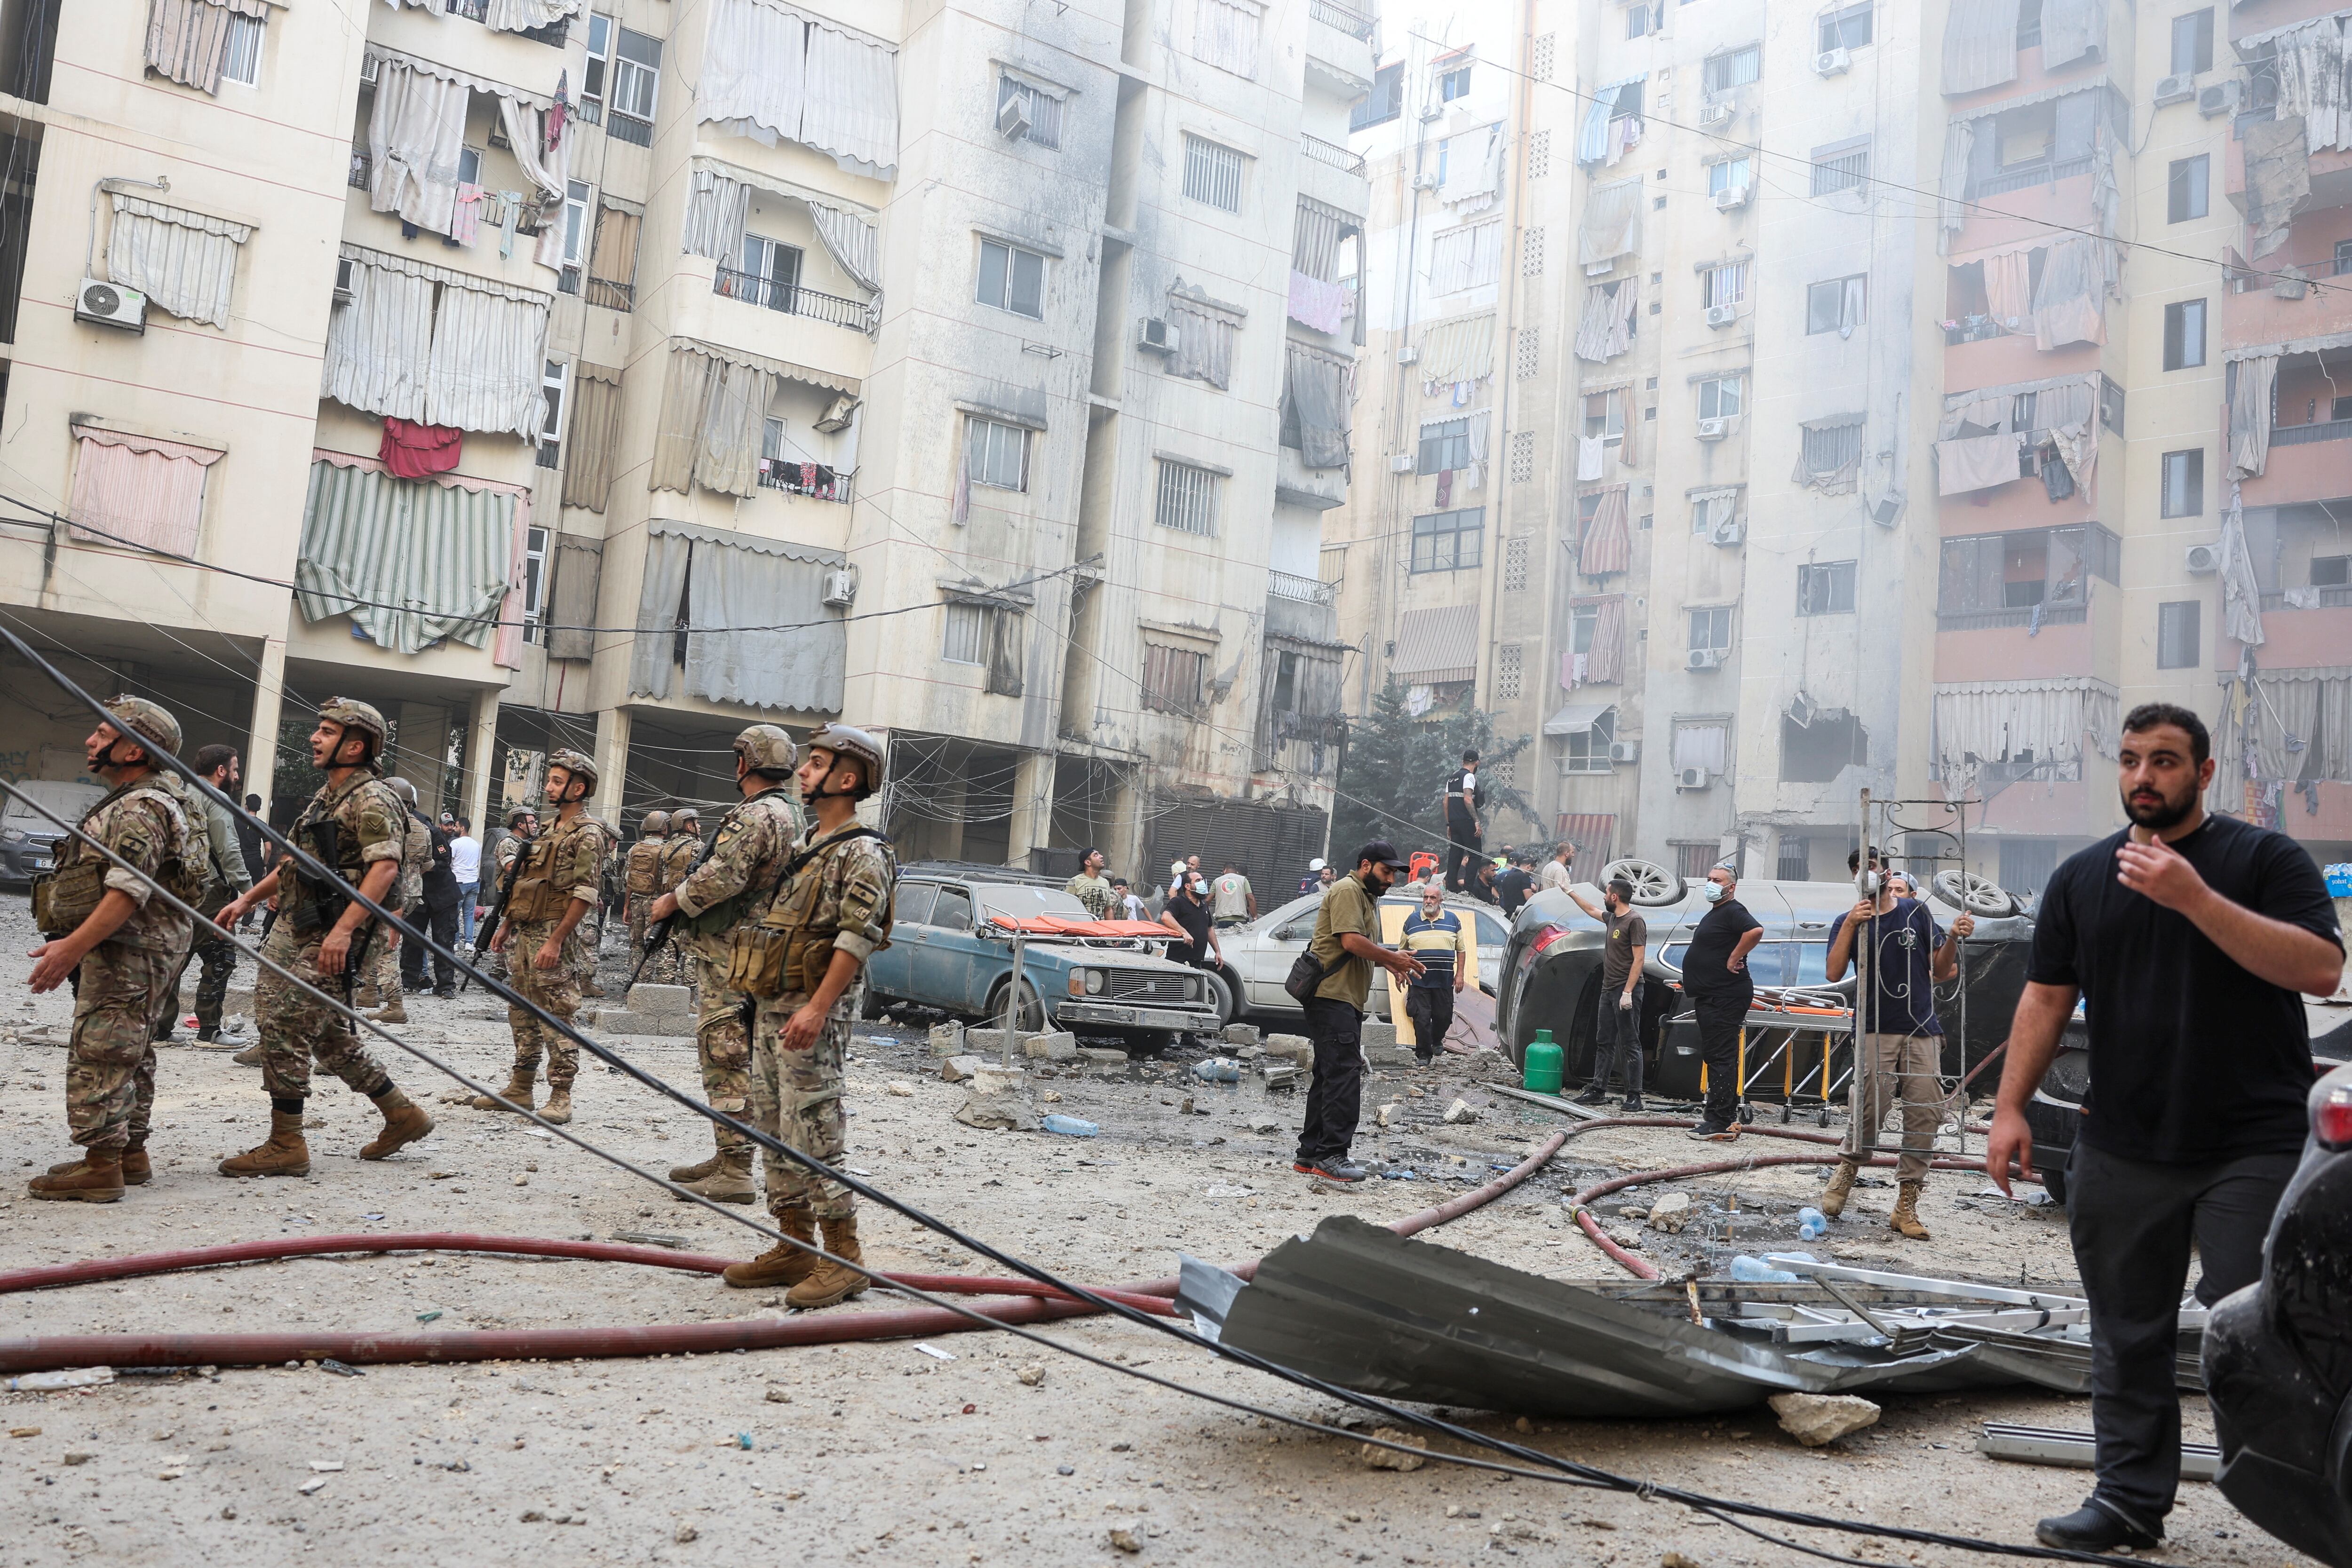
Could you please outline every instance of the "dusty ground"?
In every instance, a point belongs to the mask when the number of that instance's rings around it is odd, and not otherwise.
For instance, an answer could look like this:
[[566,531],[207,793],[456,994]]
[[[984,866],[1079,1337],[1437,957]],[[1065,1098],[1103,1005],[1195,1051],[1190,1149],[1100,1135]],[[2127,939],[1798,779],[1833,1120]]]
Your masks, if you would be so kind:
[[[1,1554],[13,1561],[490,1563],[533,1552],[620,1562],[722,1562],[749,1541],[913,1564],[1126,1562],[1109,1532],[1130,1531],[1142,1561],[1230,1563],[1264,1551],[1269,1529],[1296,1560],[1462,1564],[1493,1552],[1643,1565],[1676,1551],[1701,1566],[1808,1561],[1666,1504],[1433,1467],[1409,1475],[1366,1469],[1351,1445],[1272,1426],[991,1333],[938,1339],[942,1361],[905,1342],[671,1360],[372,1368],[360,1379],[278,1367],[49,1395],[0,1395]],[[850,1163],[950,1221],[1088,1281],[1172,1273],[1178,1249],[1226,1260],[1255,1255],[1329,1212],[1388,1220],[1423,1208],[1516,1161],[1559,1119],[1481,1091],[1473,1064],[1373,1074],[1367,1104],[1400,1103],[1399,1126],[1368,1134],[1357,1151],[1415,1174],[1322,1197],[1286,1168],[1298,1100],[1193,1085],[1176,1067],[1051,1082],[1064,1110],[1103,1124],[1096,1141],[963,1129],[917,1028],[880,1026],[855,1048]],[[751,1234],[498,1115],[439,1104],[446,1085],[413,1059],[383,1059],[441,1121],[431,1141],[380,1166],[357,1161],[373,1108],[332,1082],[313,1097],[310,1179],[232,1183],[213,1163],[261,1139],[268,1115],[257,1071],[184,1044],[163,1052],[151,1185],[114,1206],[53,1205],[0,1193],[6,1267],[315,1231],[442,1229],[547,1237],[671,1231],[695,1251],[754,1252]],[[779,1302],[698,1276],[617,1265],[443,1256],[290,1261],[8,1297],[5,1334],[121,1330],[257,1331],[279,1325],[406,1331],[436,1309],[436,1328],[673,1322],[780,1312]],[[1881,1425],[1827,1451],[1801,1450],[1763,1412],[1720,1421],[1538,1425],[1534,1441],[1631,1475],[1858,1518],[2024,1542],[2036,1516],[2074,1507],[2088,1476],[1986,1460],[1970,1445],[1986,1418],[2087,1429],[2084,1402],[2023,1393],[1889,1401]],[[1930,1186],[1931,1244],[1903,1243],[1884,1227],[1891,1189],[1866,1189],[1818,1251],[1849,1261],[2058,1284],[2073,1274],[2056,1211],[1975,1197],[1983,1180],[1952,1173]],[[1433,1239],[1562,1279],[1606,1277],[1611,1267],[1567,1220],[1559,1197],[1601,1174],[1715,1157],[1673,1133],[1608,1131],[1572,1142],[1549,1172]],[[65,1155],[61,1086],[66,997],[26,998],[18,969],[0,985],[0,1154],[17,1176]],[[1687,1185],[1711,1225],[1649,1243],[1676,1259],[1790,1244],[1815,1176],[1801,1166]],[[1350,1413],[1138,1328],[1095,1320],[1049,1328],[1054,1338],[1282,1411],[1337,1418]],[[593,1067],[583,1073],[576,1130],[656,1167],[708,1152],[700,1122]],[[2165,1558],[2190,1563],[2300,1563],[2202,1484],[2185,1484]],[[409,1037],[496,1081],[509,1057],[502,1019],[471,995],[453,1004],[411,998]],[[892,1269],[990,1270],[908,1222],[868,1219],[867,1256]],[[614,1041],[672,1082],[695,1082],[689,1040]],[[1832,1549],[1917,1563],[1984,1559],[1823,1536]],[[22,899],[0,902],[0,950],[22,953],[30,937]],[[1473,1127],[1435,1122],[1457,1093],[1481,1111]],[[1253,1135],[1245,1122],[1271,1113],[1286,1131]],[[2204,1407],[2189,1401],[2190,1435],[2210,1437]],[[1024,1385],[1015,1369],[1043,1362],[1042,1385]]]

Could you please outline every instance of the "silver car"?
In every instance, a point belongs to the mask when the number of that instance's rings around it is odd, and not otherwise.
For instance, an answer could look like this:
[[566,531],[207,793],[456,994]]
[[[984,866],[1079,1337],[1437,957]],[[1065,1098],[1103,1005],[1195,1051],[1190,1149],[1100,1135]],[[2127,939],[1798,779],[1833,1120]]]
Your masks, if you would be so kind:
[[[27,888],[33,877],[54,868],[58,845],[66,832],[35,811],[26,800],[11,793],[0,811],[0,886]],[[10,786],[68,823],[76,822],[108,792],[104,785],[72,781],[23,780]]]
[[[1290,968],[1311,937],[1320,905],[1319,894],[1303,894],[1249,923],[1218,929],[1217,937],[1225,963],[1221,974],[1234,999],[1232,1018],[1253,1012],[1297,1019],[1302,1009],[1282,987]],[[1499,909],[1466,899],[1447,898],[1444,905],[1475,928],[1480,987],[1491,995],[1509,933]],[[1388,986],[1375,984],[1369,1000],[1374,1019],[1388,1020]],[[1384,907],[1418,907],[1419,899],[1393,893],[1381,901]]]

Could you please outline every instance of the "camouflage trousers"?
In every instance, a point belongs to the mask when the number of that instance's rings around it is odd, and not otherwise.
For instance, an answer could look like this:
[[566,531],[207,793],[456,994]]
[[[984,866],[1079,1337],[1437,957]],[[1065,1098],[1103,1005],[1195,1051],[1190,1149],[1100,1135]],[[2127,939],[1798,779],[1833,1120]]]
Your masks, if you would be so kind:
[[654,894],[630,894],[626,895],[626,923],[629,952],[633,962],[643,950],[648,921],[648,912],[654,900]]
[[[790,993],[760,1004],[750,1075],[753,1125],[793,1148],[835,1166],[845,1154],[844,1059],[852,1024],[845,1009],[826,1019],[813,1045],[803,1051],[785,1050],[782,1039],[786,1022],[809,999],[804,993]],[[823,1220],[851,1218],[855,1202],[848,1189],[837,1181],[821,1178],[798,1163],[771,1151],[764,1157],[770,1211],[779,1218],[796,1210]]]
[[640,983],[661,984],[687,984],[690,975],[698,975],[700,960],[684,955],[676,934],[665,942],[660,951],[648,960],[644,956],[648,927],[652,925],[650,911],[658,894],[632,894],[629,899],[628,927],[628,955],[633,968],[642,965],[635,977]]
[[[510,984],[514,989],[567,1024],[573,1019],[582,998],[574,954],[568,943],[554,968],[538,968],[535,956],[558,927],[558,920],[515,923],[507,950],[510,959]],[[541,1022],[537,1016],[522,1007],[509,1006],[509,1016],[515,1046],[514,1066],[518,1074],[535,1070],[544,1056],[549,1087],[569,1089],[578,1076],[578,1047],[570,1038]]]
[[[706,1103],[741,1122],[751,1116],[751,1037],[740,1009],[746,997],[725,988],[726,963],[698,956],[694,960],[699,983],[697,1019],[698,1055]],[[721,1155],[740,1155],[748,1161],[754,1146],[747,1136],[713,1124],[714,1142]]]
[[587,992],[593,988],[604,918],[602,907],[593,907],[574,928],[565,949],[566,963],[572,974],[574,986],[579,991]]
[[[264,1085],[274,1098],[301,1098],[309,1093],[313,1060],[356,1092],[373,1097],[390,1087],[389,1076],[355,1035],[352,1021],[303,990],[271,965],[281,966],[331,996],[348,1002],[352,988],[351,973],[323,977],[318,968],[322,931],[307,938],[296,936],[289,920],[276,922],[261,951],[265,961],[256,983],[255,1009],[264,1056]],[[373,963],[378,946],[391,946],[377,931],[368,936],[368,951],[362,955],[362,969]],[[398,985],[395,956],[394,985]],[[400,996],[395,988],[386,999]]]
[[109,942],[102,943],[83,958],[76,979],[76,1001],[66,1077],[67,1114],[71,1142],[87,1148],[119,1153],[146,1145],[153,1099],[156,1056],[152,1031],[164,1008],[177,1006],[167,994],[184,962],[183,955]]
[[371,938],[360,978],[362,983],[374,990],[378,1007],[388,1006],[402,1000],[404,994],[399,967],[400,937],[396,932],[379,927]]

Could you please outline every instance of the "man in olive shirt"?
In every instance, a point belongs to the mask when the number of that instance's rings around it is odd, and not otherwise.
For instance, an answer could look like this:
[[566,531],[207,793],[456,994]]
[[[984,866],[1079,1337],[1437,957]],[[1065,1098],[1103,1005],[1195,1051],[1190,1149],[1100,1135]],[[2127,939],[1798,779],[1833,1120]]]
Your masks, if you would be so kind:
[[1640,1035],[1644,988],[1643,964],[1646,946],[1646,922],[1633,910],[1632,883],[1622,878],[1611,880],[1604,894],[1604,906],[1597,908],[1571,886],[1569,893],[1586,915],[1602,924],[1606,934],[1602,965],[1602,985],[1596,1021],[1594,1069],[1586,1092],[1577,1103],[1594,1105],[1603,1101],[1612,1071],[1622,1058],[1625,1095],[1621,1110],[1631,1114],[1643,1111],[1641,1090],[1643,1063]]
[[1392,843],[1375,840],[1359,850],[1355,873],[1334,883],[1320,904],[1309,950],[1324,967],[1325,977],[1305,1007],[1306,1030],[1313,1044],[1313,1070],[1294,1170],[1343,1184],[1361,1181],[1367,1173],[1347,1158],[1360,1116],[1362,1066],[1360,1030],[1374,965],[1408,980],[1426,973],[1423,962],[1379,944],[1378,902],[1407,867]]

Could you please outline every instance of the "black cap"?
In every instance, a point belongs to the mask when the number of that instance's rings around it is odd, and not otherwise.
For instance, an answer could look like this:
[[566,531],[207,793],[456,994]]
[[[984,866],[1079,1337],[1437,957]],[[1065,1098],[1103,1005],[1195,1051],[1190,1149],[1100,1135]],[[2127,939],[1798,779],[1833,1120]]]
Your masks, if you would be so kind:
[[1409,870],[1407,863],[1391,841],[1375,840],[1364,844],[1353,858],[1360,864],[1368,860],[1398,871]]

